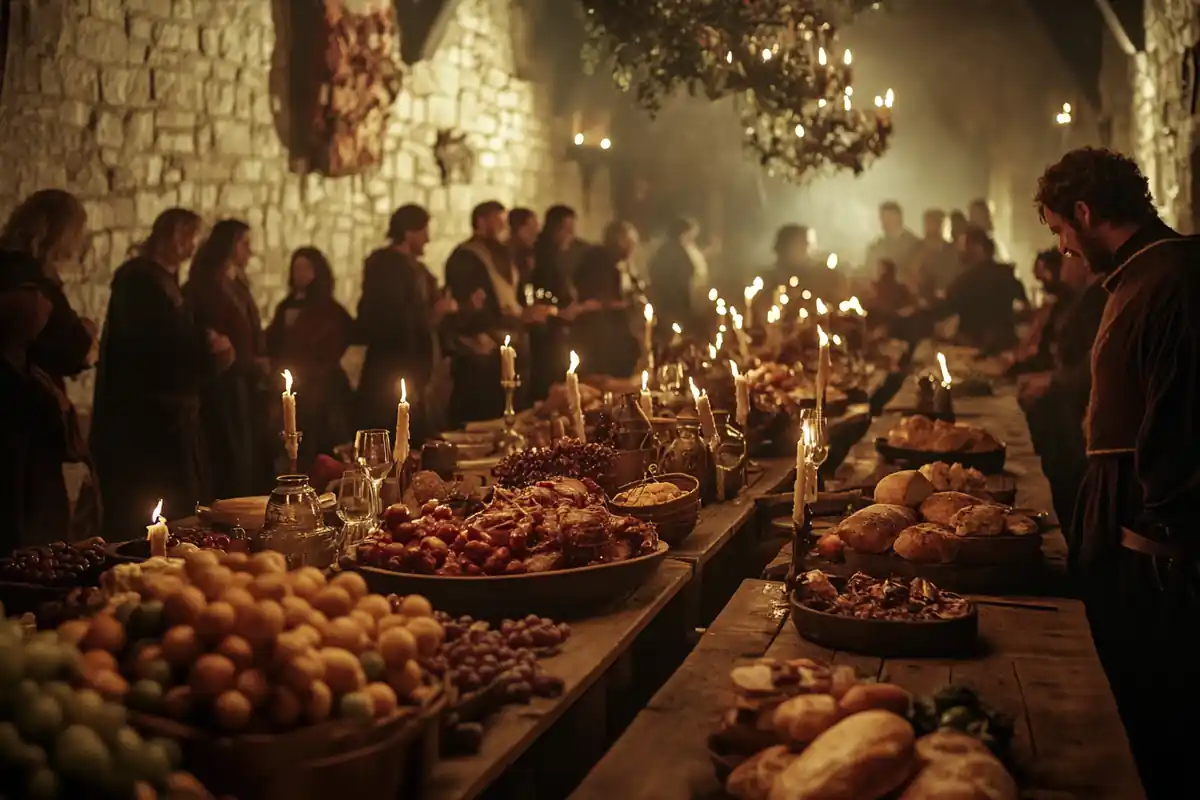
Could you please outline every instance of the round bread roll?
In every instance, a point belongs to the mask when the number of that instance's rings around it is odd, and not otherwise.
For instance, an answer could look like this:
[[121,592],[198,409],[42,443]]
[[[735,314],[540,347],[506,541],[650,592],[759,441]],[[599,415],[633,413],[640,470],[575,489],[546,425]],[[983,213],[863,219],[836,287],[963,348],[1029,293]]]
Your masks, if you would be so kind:
[[926,522],[947,526],[951,526],[955,514],[962,509],[971,506],[981,504],[981,500],[965,493],[950,491],[933,493],[920,505],[919,512],[922,519]]
[[875,503],[898,505],[916,509],[935,490],[930,481],[920,472],[915,470],[903,470],[884,477],[877,484],[874,491]]
[[896,554],[909,561],[920,563],[950,563],[957,557],[958,544],[950,529],[931,523],[922,523],[908,528],[900,533],[893,544],[893,549]]
[[1006,513],[1006,508],[997,505],[981,503],[959,509],[950,522],[957,536],[996,536],[1004,532]]
[[876,504],[860,510],[846,518],[834,531],[849,548],[861,553],[883,553],[889,550],[900,531],[917,522],[917,517],[911,509],[902,506],[885,504]]

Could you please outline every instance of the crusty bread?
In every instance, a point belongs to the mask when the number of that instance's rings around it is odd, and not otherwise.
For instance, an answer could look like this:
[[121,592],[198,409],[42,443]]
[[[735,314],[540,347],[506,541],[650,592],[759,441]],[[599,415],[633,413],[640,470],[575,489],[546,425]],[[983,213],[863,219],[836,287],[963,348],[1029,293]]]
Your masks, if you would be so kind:
[[918,521],[913,510],[903,506],[887,504],[876,504],[859,510],[842,521],[835,531],[847,546],[859,553],[883,553],[888,551],[900,531]]
[[1034,520],[1027,516],[1017,513],[1011,513],[1005,516],[1004,532],[1011,535],[1031,535],[1039,532],[1039,526]]
[[726,789],[729,794],[741,800],[767,800],[778,774],[798,757],[783,745],[776,745],[761,751],[739,764],[731,773],[726,781]]
[[926,522],[947,526],[951,526],[954,515],[963,508],[980,504],[981,500],[975,497],[959,492],[949,491],[931,494],[921,505],[919,509],[921,518]]
[[910,724],[900,716],[884,710],[870,710],[849,716],[820,735],[790,764],[776,778],[768,800],[877,800],[899,788],[912,774],[916,765],[914,751],[914,733]]
[[982,503],[965,507],[956,512],[951,521],[956,536],[997,536],[1004,532],[1007,510],[1003,507],[991,504]]
[[917,756],[923,768],[901,796],[900,800],[1018,800],[1018,789],[1014,780],[1001,763],[980,741],[961,732],[940,731],[922,738],[916,745]]
[[905,529],[898,535],[892,547],[896,554],[909,561],[920,563],[950,563],[957,557],[958,543],[950,529],[931,523],[922,523]]
[[774,711],[773,726],[777,733],[788,743],[796,745],[804,745],[812,741],[831,727],[843,716],[836,699],[830,694],[806,694],[797,696],[783,702]]
[[875,503],[898,505],[916,509],[934,491],[934,487],[924,475],[915,470],[903,470],[884,477],[877,484],[874,491]]

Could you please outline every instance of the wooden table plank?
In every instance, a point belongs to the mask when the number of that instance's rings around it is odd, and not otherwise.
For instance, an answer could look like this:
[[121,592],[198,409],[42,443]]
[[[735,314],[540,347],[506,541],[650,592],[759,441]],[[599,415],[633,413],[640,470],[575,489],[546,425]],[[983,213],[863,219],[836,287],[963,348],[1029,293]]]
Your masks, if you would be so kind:
[[617,609],[605,615],[572,623],[572,635],[562,653],[542,662],[549,673],[560,677],[565,681],[564,693],[557,699],[534,699],[528,706],[506,706],[488,721],[480,752],[472,756],[440,760],[436,766],[425,797],[437,800],[467,800],[478,796],[540,736],[546,733],[563,714],[592,687],[632,644],[637,636],[690,580],[692,571],[686,564],[666,559],[656,574]]

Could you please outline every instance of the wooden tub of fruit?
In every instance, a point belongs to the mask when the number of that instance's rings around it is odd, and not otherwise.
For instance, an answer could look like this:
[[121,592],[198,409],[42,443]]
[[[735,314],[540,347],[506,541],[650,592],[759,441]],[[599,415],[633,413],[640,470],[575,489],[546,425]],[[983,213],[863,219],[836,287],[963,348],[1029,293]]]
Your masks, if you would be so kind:
[[128,579],[113,587],[107,608],[91,619],[64,623],[59,635],[80,643],[83,682],[108,699],[121,700],[134,712],[132,723],[143,732],[175,741],[198,776],[217,793],[240,798],[327,798],[352,785],[378,797],[416,790],[436,752],[439,718],[447,700],[441,683],[422,669],[418,659],[437,654],[445,633],[425,598],[407,597],[394,604],[383,596],[370,594],[362,577],[348,572],[329,580],[319,570],[308,567],[287,573],[283,556],[269,552],[249,555],[202,550],[141,565],[124,565]]
[[84,588],[95,586],[108,563],[104,542],[100,539],[92,539],[76,544],[55,542],[48,545],[22,548],[0,560],[0,601],[10,614],[37,613],[47,604],[63,603],[72,593]]
[[681,473],[672,473],[633,482],[620,487],[618,492],[608,504],[613,513],[632,517],[655,524],[660,539],[673,546],[677,545],[690,534],[696,525],[701,506],[699,483],[695,477]]

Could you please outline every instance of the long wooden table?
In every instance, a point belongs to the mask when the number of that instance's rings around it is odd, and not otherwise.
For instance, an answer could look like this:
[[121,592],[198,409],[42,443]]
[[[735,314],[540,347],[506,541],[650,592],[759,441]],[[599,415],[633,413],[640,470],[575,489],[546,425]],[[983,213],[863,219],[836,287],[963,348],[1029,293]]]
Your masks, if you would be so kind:
[[929,693],[951,683],[972,687],[990,704],[1015,718],[1016,728],[1014,749],[1027,798],[1094,800],[1137,800],[1144,795],[1112,694],[1093,647],[1082,605],[1073,599],[1026,599],[980,600],[980,629],[984,652],[976,659],[886,660],[826,650],[801,638],[789,622],[781,583],[747,579],[689,656],[571,796],[579,800],[687,800],[720,796],[720,789],[707,753],[706,741],[732,697],[728,676],[731,668],[744,660],[764,656],[783,658],[807,657],[854,666],[862,676],[898,683],[916,694]]

